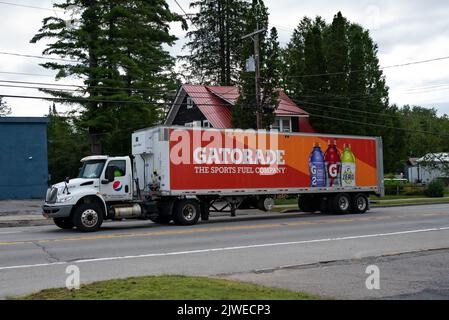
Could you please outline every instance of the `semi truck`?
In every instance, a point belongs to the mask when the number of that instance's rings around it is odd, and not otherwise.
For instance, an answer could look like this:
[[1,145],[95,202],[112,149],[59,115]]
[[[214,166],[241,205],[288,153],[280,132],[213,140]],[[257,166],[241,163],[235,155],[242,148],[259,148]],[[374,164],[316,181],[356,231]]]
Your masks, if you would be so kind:
[[132,136],[132,156],[90,156],[83,159],[78,178],[65,180],[48,188],[42,214],[63,229],[77,228],[80,232],[93,232],[99,230],[104,220],[118,221],[132,219],[150,220],[159,224],[195,225],[199,220],[207,221],[214,212],[226,212],[235,217],[238,209],[253,207],[265,211],[272,211],[278,195],[297,197],[299,209],[306,213],[325,212],[339,214],[362,214],[370,209],[369,195],[384,196],[382,138],[318,134],[289,133],[274,131],[226,130],[169,126],[158,126],[137,131]]

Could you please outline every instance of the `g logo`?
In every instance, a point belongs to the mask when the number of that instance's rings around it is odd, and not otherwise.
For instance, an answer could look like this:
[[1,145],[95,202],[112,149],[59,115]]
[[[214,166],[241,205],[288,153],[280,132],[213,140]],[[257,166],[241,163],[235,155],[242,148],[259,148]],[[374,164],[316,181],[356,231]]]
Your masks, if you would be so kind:
[[338,164],[333,164],[329,166],[329,173],[330,177],[335,178],[337,178],[338,174]]

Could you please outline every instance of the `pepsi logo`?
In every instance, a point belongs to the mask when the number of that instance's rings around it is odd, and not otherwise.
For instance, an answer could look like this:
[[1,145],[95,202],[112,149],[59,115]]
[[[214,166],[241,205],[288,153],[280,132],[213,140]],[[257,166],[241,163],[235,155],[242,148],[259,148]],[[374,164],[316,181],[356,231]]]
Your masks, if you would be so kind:
[[113,189],[118,192],[122,190],[123,188],[123,187],[120,182],[121,181],[115,181],[113,184]]

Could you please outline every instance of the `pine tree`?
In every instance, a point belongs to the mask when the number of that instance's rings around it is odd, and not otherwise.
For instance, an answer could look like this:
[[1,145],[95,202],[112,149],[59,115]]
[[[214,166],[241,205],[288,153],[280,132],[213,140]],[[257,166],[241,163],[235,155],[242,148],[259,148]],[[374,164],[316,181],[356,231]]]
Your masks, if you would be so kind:
[[182,57],[186,63],[184,66],[185,77],[190,81],[197,82],[202,84],[219,85],[233,85],[238,79],[242,51],[241,38],[244,34],[244,22],[248,6],[247,2],[242,0],[200,0],[191,3],[190,8],[199,8],[199,12],[191,19],[193,30],[186,33],[190,41],[184,46],[190,50],[190,55]]
[[278,36],[277,29],[273,27],[270,31],[269,37],[266,42],[265,54],[263,67],[261,71],[261,88],[262,94],[261,103],[261,107],[264,113],[263,120],[263,126],[268,129],[273,124],[274,118],[274,110],[278,107],[279,101],[280,77],[281,63],[281,51]]
[[329,78],[327,74],[327,63],[324,49],[323,36],[324,28],[322,24],[322,19],[316,19],[311,28],[307,33],[305,37],[304,62],[304,72],[305,74],[303,78],[297,78],[302,80],[303,90],[303,98],[305,110],[312,113],[311,122],[315,129],[320,132],[330,132],[329,119],[327,118],[331,115],[328,109],[320,106],[329,102],[324,98],[328,91]]
[[305,75],[305,40],[307,33],[312,29],[312,22],[308,17],[304,17],[293,32],[292,38],[284,50],[281,51],[281,57],[282,63],[280,68],[281,74],[281,81],[282,87],[286,93],[290,95],[292,98],[299,99],[304,92],[303,82],[300,76]]
[[[133,130],[146,126],[150,126],[160,119],[161,111],[158,105],[166,98],[159,93],[175,85],[171,76],[174,60],[162,46],[174,44],[176,37],[169,34],[169,22],[182,21],[181,17],[171,12],[165,0],[137,0],[133,1],[103,0],[65,0],[54,7],[65,10],[75,6],[80,7],[81,15],[76,28],[70,28],[61,18],[51,17],[44,19],[42,27],[30,42],[34,43],[46,39],[51,40],[43,53],[57,55],[65,59],[75,60],[67,63],[53,62],[41,64],[46,68],[58,71],[57,79],[72,77],[82,79],[86,88],[78,93],[44,90],[57,97],[76,99],[82,107],[81,118],[83,125],[89,128],[92,153],[128,153],[130,149],[129,135]],[[105,148],[101,150],[102,143]]]
[[[370,118],[366,112],[370,110],[367,105],[367,94],[368,86],[365,68],[366,62],[366,50],[364,30],[360,25],[353,24],[348,28],[350,46],[349,47],[349,63],[350,71],[348,79],[348,86],[347,99],[349,104],[348,108],[353,115],[357,115],[356,117],[357,121],[366,123]],[[362,126],[346,126],[347,130],[345,133],[352,134],[367,135],[370,130]]]
[[62,116],[57,113],[55,104],[49,110],[49,122],[47,127],[48,145],[48,160],[50,179],[53,184],[63,180],[68,176],[73,178],[78,176],[80,164],[79,160],[89,153],[88,132],[82,128],[76,128],[72,117]]
[[[326,35],[326,55],[328,63],[327,68],[329,75],[329,84],[328,101],[330,101],[334,107],[345,109],[349,112],[348,95],[348,85],[349,61],[349,49],[347,28],[348,24],[347,20],[342,16],[341,12],[338,12],[333,21]],[[328,127],[333,132],[349,126],[343,126],[338,123],[329,121]],[[339,117],[340,113],[333,110],[329,112],[332,117]],[[345,133],[344,131],[340,131],[341,133]]]

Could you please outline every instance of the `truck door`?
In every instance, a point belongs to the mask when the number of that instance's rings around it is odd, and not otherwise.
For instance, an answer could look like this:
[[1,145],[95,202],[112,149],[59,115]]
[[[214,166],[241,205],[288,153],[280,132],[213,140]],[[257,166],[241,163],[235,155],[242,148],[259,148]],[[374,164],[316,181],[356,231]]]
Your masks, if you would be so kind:
[[[128,172],[127,160],[112,160],[108,162],[107,166],[103,172],[102,177],[102,182],[100,187],[100,191],[106,201],[120,201],[133,199],[132,198],[131,172]],[[103,183],[106,179],[105,173],[106,175],[107,168],[111,168],[112,166],[114,173],[114,181],[107,183]]]

